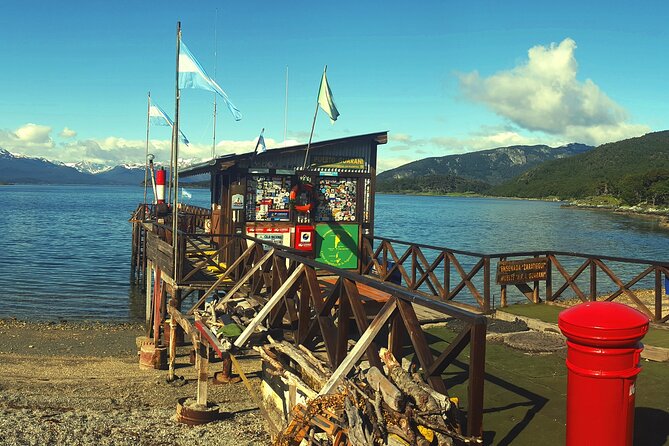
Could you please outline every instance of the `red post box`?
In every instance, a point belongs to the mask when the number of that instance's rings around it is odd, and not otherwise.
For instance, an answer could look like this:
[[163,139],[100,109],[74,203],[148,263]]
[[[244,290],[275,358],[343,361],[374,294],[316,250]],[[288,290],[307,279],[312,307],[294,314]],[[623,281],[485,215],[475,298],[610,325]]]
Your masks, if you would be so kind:
[[314,227],[310,225],[295,225],[295,235],[294,248],[301,251],[313,251],[314,243]]
[[559,313],[559,328],[567,338],[568,349],[566,362],[568,373],[566,437],[568,446],[585,445],[589,446],[600,445],[613,446],[632,445],[633,437],[636,377],[641,370],[639,362],[643,346],[640,341],[648,330],[649,321],[647,316],[625,305],[612,302],[590,302],[576,306]]

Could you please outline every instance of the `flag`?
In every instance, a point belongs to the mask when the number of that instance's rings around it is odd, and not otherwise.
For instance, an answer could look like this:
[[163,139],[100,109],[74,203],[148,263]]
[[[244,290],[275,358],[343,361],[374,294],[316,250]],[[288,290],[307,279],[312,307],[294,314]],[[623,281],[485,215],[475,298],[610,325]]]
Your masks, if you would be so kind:
[[192,199],[192,194],[186,191],[185,188],[182,188],[181,193],[182,198]]
[[[154,103],[151,103],[149,110],[149,122],[154,125],[163,126],[168,126],[173,128],[174,123],[169,117],[164,110]],[[181,139],[184,144],[189,145],[189,141],[186,137],[184,133],[180,130]]]
[[263,153],[267,151],[266,145],[263,134],[264,130],[264,128],[262,133],[261,131],[261,133],[258,140],[258,147],[260,148],[259,152],[262,153]]
[[210,78],[200,64],[194,57],[183,42],[181,41],[178,62],[179,66],[178,73],[178,85],[180,89],[192,88],[195,89],[202,89],[214,92],[221,96],[231,113],[238,122],[242,117],[241,113],[229,99],[227,95],[219,85],[214,80]]
[[324,70],[320,86],[318,97],[318,103],[325,113],[329,116],[332,123],[334,123],[339,115],[340,114],[337,109],[334,102],[331,90],[328,84],[326,76],[326,70]]

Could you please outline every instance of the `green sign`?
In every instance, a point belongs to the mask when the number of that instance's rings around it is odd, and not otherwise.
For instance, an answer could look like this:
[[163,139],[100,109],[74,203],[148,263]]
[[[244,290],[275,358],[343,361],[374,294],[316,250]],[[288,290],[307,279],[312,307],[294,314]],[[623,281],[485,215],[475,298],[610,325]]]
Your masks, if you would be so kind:
[[316,227],[316,248],[317,256],[316,261],[332,266],[344,269],[356,269],[358,266],[358,252],[359,226],[356,224],[340,224],[333,223],[329,224],[318,224]]

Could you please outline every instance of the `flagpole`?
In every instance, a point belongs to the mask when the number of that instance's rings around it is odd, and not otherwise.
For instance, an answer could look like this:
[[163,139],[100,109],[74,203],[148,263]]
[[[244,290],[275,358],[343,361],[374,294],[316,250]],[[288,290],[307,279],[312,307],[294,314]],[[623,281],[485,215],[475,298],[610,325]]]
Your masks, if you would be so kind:
[[285,102],[284,123],[284,131],[283,140],[285,146],[285,144],[287,131],[287,124],[288,102],[288,66],[286,66],[285,87]]
[[[212,154],[212,161],[215,157],[216,135],[217,111],[217,94],[215,91],[213,94],[214,98],[213,105],[213,131]],[[217,25],[218,9],[216,9],[215,16],[214,39],[214,78],[216,78],[217,72]]]
[[174,184],[173,189],[172,216],[172,243],[174,258],[174,262],[173,267],[174,275],[173,279],[177,280],[179,267],[178,264],[178,218],[178,152],[179,118],[180,97],[179,80],[179,62],[181,31],[181,24],[179,20],[177,23],[176,60],[175,110],[175,115],[172,138],[173,156],[173,180]]
[[144,208],[143,212],[144,220],[146,217],[147,190],[148,174],[148,157],[149,143],[150,121],[150,108],[151,102],[150,91],[148,92],[147,107],[147,117],[146,136],[145,159],[145,165],[144,188],[144,193],[143,200]]
[[[315,112],[313,120],[309,139],[305,154],[305,156],[303,164],[303,170],[306,170],[306,165],[314,131],[315,124],[318,113],[319,104],[318,101],[318,95],[317,98]],[[323,75],[325,75],[327,69],[327,65],[325,65]],[[320,96],[320,91],[321,85],[319,85],[319,94]],[[321,83],[322,85],[322,81],[321,79]]]

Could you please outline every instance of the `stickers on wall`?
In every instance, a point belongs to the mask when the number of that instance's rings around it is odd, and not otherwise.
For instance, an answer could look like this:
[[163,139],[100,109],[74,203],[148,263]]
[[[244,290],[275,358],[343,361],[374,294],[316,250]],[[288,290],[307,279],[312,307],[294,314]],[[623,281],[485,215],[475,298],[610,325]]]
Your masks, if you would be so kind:
[[323,222],[343,222],[356,220],[356,205],[357,179],[347,178],[320,178],[318,182],[318,203],[315,217],[316,221]]
[[248,179],[247,184],[247,198],[246,221],[288,221],[290,207],[289,198],[291,185],[291,181],[289,177],[281,177],[256,176]]

